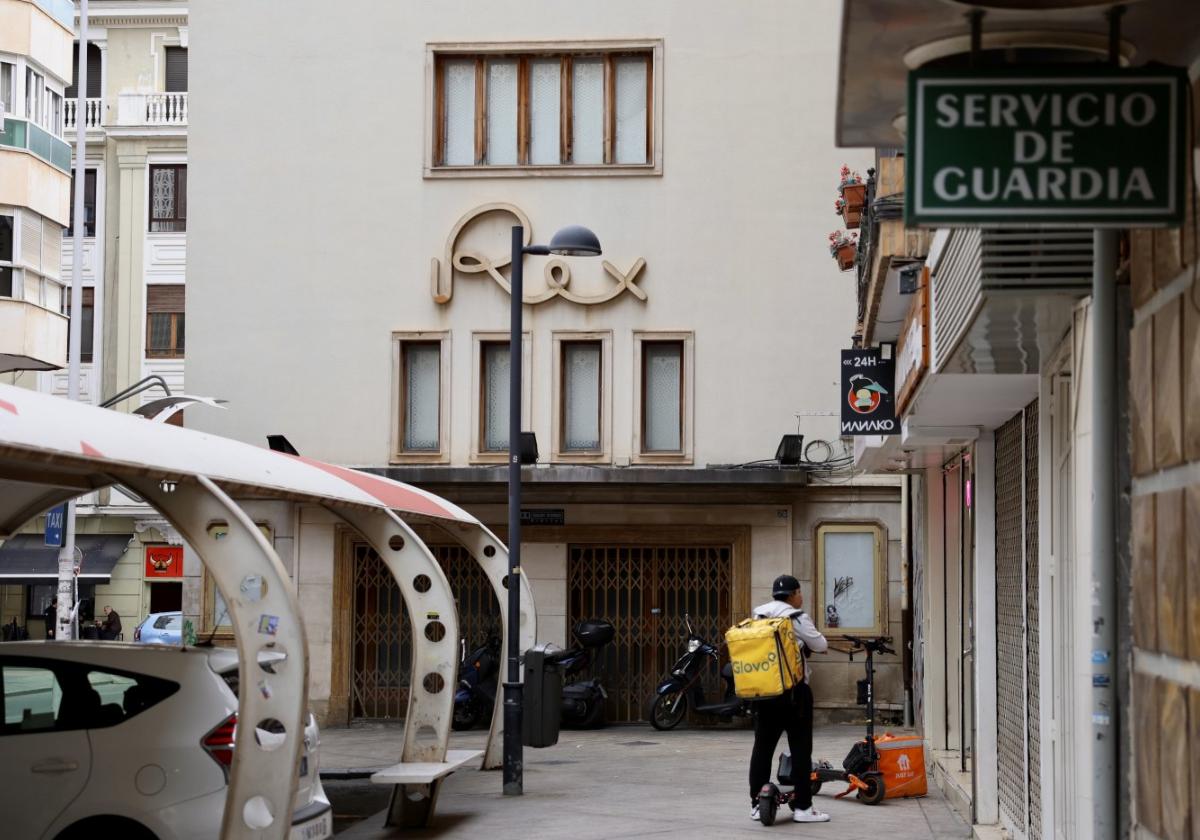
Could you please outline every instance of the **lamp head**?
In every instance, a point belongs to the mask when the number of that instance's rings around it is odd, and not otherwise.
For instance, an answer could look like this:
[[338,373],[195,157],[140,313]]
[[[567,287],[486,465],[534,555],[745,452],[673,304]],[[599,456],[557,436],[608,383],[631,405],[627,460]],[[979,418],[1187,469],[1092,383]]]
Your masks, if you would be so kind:
[[564,256],[598,256],[602,253],[600,244],[596,235],[588,229],[577,225],[572,225],[561,229],[554,235],[549,245],[549,251],[554,254]]

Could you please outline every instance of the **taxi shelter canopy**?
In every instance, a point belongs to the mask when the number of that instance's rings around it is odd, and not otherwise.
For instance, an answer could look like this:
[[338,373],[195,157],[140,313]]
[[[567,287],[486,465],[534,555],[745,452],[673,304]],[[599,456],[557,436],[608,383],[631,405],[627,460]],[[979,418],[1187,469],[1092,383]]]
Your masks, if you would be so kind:
[[[297,776],[285,769],[298,767],[308,684],[306,635],[289,575],[275,551],[239,503],[254,500],[273,500],[321,506],[358,531],[373,547],[394,574],[417,632],[413,634],[413,675],[400,764],[429,768],[427,780],[401,786],[392,818],[423,825],[432,814],[440,778],[467,758],[446,754],[458,660],[458,621],[453,595],[436,559],[410,525],[435,524],[464,546],[481,565],[501,599],[508,570],[506,548],[470,514],[438,496],[389,479],[196,431],[163,424],[0,384],[0,538],[10,537],[32,518],[65,501],[91,491],[120,484],[165,515],[203,561],[229,607],[237,642],[241,684],[259,689],[239,692],[239,721],[279,720],[286,730],[285,743],[267,750],[252,739],[238,740],[221,831],[223,837],[287,837]],[[522,648],[531,646],[535,635],[533,600],[526,577],[519,575],[524,608],[517,631]],[[498,764],[502,716],[498,696],[484,767]],[[278,665],[278,653],[286,655],[286,667]],[[218,540],[213,523],[224,525]]]

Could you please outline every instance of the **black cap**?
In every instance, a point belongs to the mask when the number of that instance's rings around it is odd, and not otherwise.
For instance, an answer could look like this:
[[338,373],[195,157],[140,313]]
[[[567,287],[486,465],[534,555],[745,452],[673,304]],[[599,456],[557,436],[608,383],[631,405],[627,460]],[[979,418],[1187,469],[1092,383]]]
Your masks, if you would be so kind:
[[800,583],[794,576],[786,574],[778,577],[773,581],[772,592],[773,597],[786,596],[791,594],[800,589]]

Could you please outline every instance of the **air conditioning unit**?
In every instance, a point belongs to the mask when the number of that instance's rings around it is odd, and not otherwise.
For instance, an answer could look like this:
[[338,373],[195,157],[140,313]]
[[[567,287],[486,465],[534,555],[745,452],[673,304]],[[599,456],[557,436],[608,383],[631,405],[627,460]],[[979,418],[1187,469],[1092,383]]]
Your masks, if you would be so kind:
[[1090,293],[1093,261],[1092,232],[1087,229],[1034,227],[993,229],[982,228],[940,230],[930,251],[931,281],[931,367],[938,373],[1037,373],[1043,358],[1057,346],[1069,323],[1076,300]]

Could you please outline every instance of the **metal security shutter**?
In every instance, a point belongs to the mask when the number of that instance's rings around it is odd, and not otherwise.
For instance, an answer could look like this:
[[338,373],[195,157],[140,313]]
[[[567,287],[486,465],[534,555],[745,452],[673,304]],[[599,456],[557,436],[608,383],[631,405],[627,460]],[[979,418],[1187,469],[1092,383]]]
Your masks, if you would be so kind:
[[[350,714],[353,719],[401,719],[407,711],[412,662],[412,628],[399,587],[393,574],[369,545],[356,542],[353,547],[354,600],[352,607]],[[457,602],[460,636],[469,651],[482,643],[490,633],[500,633],[500,607],[487,577],[477,562],[461,546],[431,545],[431,549],[446,576]]]
[[1035,400],[1025,410],[1025,541],[1027,698],[1029,838],[1042,837],[1041,819],[1039,678],[1040,668],[1039,645],[1039,596],[1038,435],[1039,403]]
[[188,53],[185,47],[169,46],[165,48],[165,76],[164,91],[169,92],[186,92],[188,88]]
[[[734,620],[732,610],[734,584],[732,545],[685,545],[588,544],[568,547],[567,598],[568,633],[577,621],[593,618],[611,620],[616,632],[613,643],[601,649],[589,673],[599,678],[607,691],[606,718],[609,722],[631,722],[641,720],[657,683],[682,652],[687,635],[684,620],[687,614],[697,634],[710,641],[719,640]],[[720,688],[715,669],[706,669],[702,687],[710,696]]]
[[996,481],[995,491],[996,527],[995,557],[996,575],[998,774],[1000,807],[1004,824],[1022,831],[1026,823],[1026,802],[1025,719],[1026,715],[1025,678],[1026,641],[1024,631],[1025,582],[1023,574],[1024,544],[1022,484],[1024,480],[1023,457],[1024,417],[1020,412],[997,430],[995,437]]

